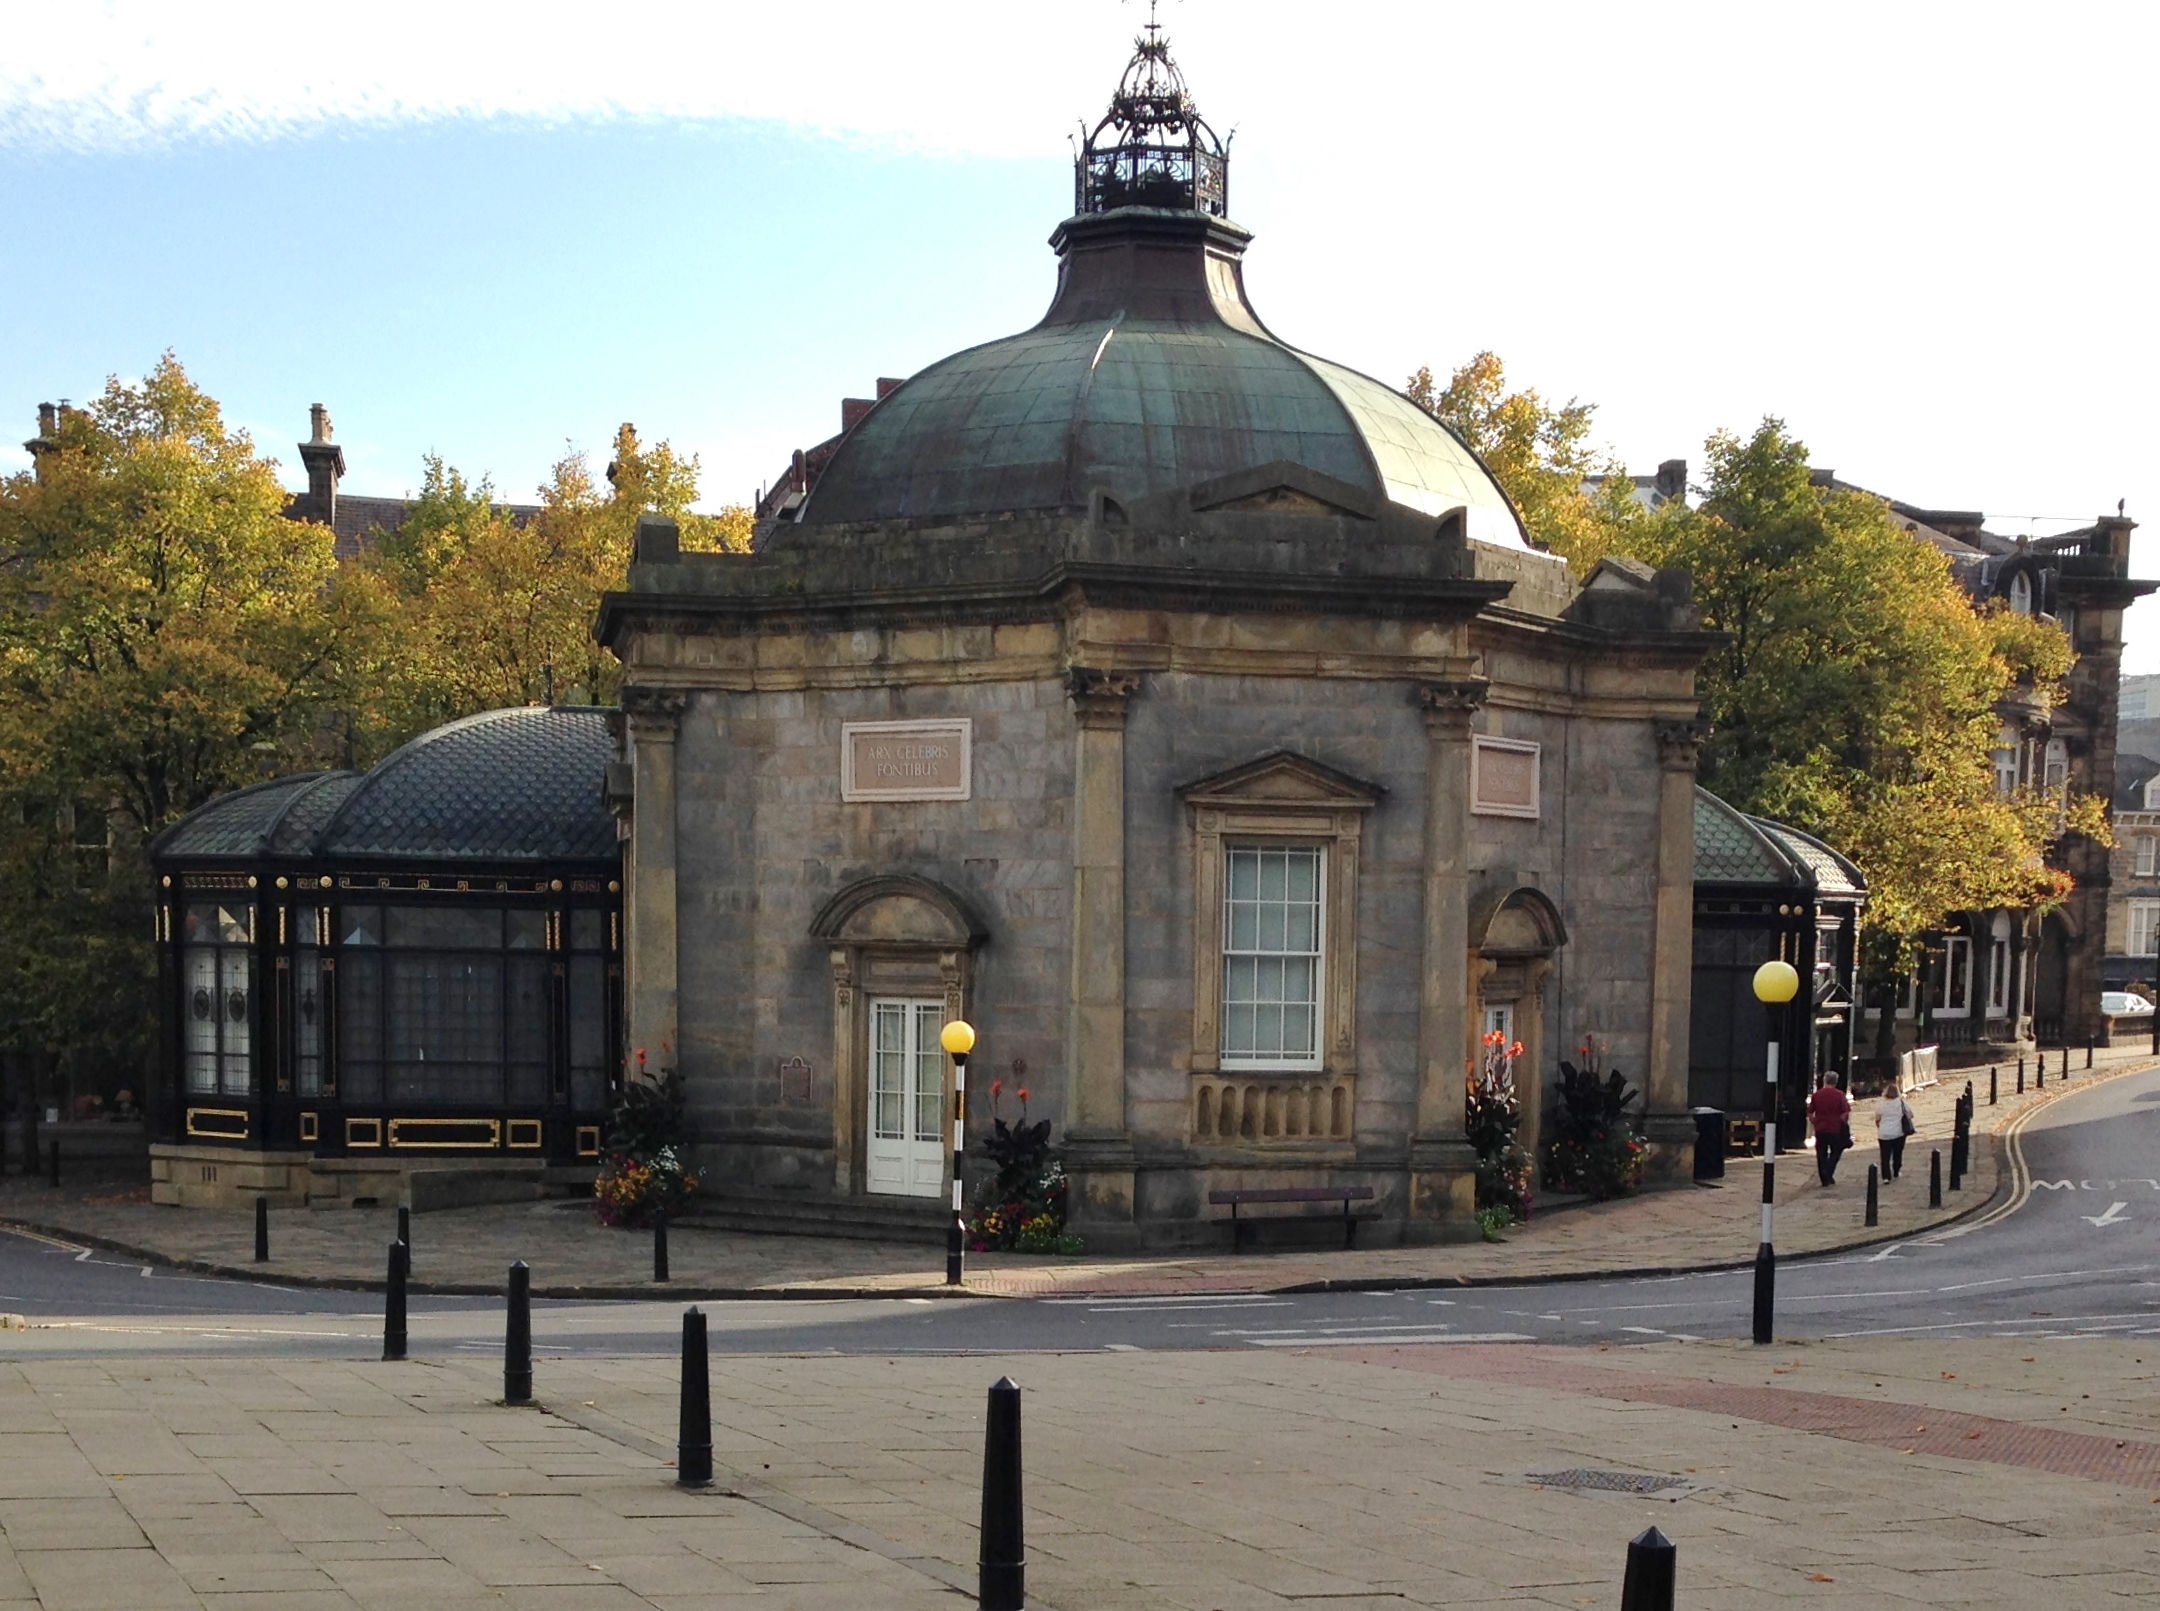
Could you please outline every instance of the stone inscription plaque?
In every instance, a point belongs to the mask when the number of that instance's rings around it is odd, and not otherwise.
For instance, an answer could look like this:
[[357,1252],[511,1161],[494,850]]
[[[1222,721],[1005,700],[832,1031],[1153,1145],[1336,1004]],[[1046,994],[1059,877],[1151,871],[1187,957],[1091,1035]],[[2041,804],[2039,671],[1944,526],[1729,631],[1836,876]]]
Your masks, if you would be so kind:
[[971,719],[851,723],[843,725],[842,794],[846,801],[966,800],[971,792]]

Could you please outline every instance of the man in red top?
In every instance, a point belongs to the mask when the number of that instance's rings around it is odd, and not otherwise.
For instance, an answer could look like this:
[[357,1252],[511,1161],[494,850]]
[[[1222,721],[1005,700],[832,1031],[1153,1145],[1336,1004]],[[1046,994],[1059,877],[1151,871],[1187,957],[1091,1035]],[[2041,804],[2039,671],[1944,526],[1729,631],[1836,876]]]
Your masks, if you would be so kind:
[[1852,1145],[1849,1125],[1851,1108],[1849,1100],[1830,1075],[1824,1074],[1812,1094],[1808,1106],[1810,1119],[1814,1127],[1816,1160],[1821,1185],[1832,1186],[1839,1156]]

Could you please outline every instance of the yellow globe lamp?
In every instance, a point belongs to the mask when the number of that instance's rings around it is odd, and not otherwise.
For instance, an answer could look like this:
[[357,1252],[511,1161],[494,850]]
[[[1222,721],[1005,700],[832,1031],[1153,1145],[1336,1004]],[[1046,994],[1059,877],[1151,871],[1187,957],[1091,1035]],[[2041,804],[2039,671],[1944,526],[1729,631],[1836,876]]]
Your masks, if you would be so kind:
[[1769,1005],[1780,1005],[1792,1001],[1798,993],[1800,980],[1796,969],[1784,960],[1770,960],[1761,965],[1753,975],[1753,991],[1759,1001]]
[[955,1019],[946,1023],[940,1033],[940,1044],[947,1053],[955,1058],[964,1057],[970,1053],[976,1042],[976,1032],[966,1020]]

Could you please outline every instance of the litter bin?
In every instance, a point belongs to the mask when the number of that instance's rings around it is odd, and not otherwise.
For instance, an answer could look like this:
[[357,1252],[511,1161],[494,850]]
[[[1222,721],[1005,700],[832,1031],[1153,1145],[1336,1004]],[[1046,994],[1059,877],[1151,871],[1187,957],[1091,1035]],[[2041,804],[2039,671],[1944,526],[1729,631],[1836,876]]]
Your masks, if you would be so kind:
[[1694,1107],[1692,1113],[1698,1127],[1693,1172],[1694,1179],[1722,1179],[1725,1173],[1725,1162],[1729,1146],[1728,1120],[1724,1111],[1708,1107]]

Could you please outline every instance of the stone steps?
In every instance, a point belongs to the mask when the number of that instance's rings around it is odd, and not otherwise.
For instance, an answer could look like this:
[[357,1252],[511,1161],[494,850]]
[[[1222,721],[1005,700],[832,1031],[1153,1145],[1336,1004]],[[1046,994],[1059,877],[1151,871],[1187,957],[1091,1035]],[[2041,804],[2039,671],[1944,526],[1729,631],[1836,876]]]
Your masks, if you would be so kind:
[[720,1190],[699,1193],[693,1206],[682,1217],[683,1224],[749,1234],[806,1236],[944,1246],[952,1212],[941,1199],[866,1196],[862,1197],[806,1193],[749,1193]]

